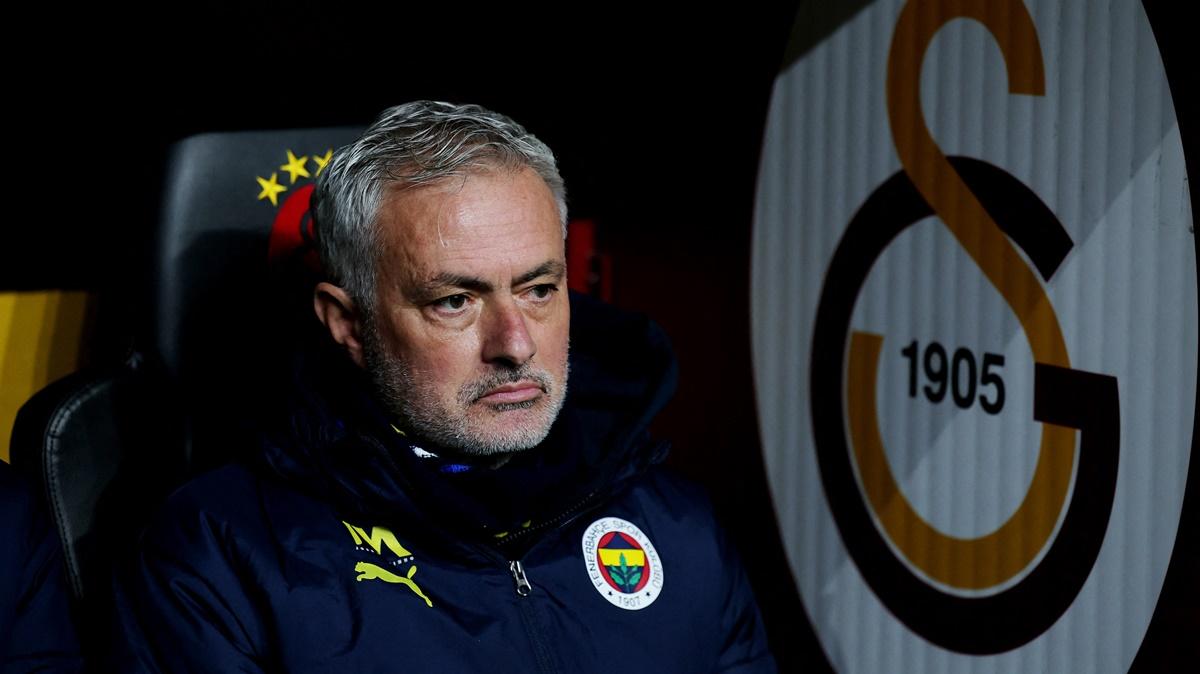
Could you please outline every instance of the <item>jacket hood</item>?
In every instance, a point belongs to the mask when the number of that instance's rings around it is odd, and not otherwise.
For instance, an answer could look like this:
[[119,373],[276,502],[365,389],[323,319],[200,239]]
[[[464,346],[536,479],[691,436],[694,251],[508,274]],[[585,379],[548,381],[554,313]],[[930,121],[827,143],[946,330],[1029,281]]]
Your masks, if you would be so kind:
[[572,293],[568,393],[562,410],[546,440],[536,448],[518,453],[500,468],[485,468],[429,456],[443,454],[422,440],[396,432],[363,370],[354,366],[318,325],[298,341],[293,357],[290,386],[263,431],[259,465],[270,476],[332,504],[340,513],[376,523],[402,523],[409,535],[423,533],[433,542],[496,542],[511,532],[534,533],[616,493],[627,481],[666,457],[666,443],[651,443],[647,427],[675,391],[676,363],[664,332],[646,317],[625,312],[583,295]]

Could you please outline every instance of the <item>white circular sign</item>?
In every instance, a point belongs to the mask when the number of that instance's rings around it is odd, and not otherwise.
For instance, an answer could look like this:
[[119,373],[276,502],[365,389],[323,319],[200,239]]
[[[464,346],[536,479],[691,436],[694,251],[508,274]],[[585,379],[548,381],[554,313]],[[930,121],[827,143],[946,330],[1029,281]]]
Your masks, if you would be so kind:
[[1197,253],[1180,134],[1159,53],[1141,4],[1133,0],[1098,3],[1022,2],[1018,0],[882,0],[872,3],[782,71],[775,82],[759,174],[753,242],[752,317],[755,381],[766,465],[786,551],[809,617],[837,671],[1000,670],[1125,671],[1134,658],[1151,618],[1174,546],[1191,454],[1197,371]]

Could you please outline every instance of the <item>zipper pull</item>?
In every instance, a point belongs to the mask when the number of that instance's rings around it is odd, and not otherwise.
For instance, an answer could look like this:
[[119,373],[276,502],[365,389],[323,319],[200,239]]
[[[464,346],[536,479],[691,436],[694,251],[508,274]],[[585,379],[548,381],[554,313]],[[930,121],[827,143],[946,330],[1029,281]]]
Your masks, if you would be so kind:
[[516,585],[516,591],[519,596],[524,597],[529,595],[532,588],[526,577],[524,569],[520,561],[509,561],[509,569]]

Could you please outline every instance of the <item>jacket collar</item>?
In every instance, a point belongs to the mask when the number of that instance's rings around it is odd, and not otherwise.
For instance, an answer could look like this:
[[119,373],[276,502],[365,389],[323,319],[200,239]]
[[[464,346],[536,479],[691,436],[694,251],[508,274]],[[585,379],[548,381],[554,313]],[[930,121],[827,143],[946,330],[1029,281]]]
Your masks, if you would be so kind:
[[270,475],[331,504],[347,516],[402,527],[411,536],[417,531],[441,543],[496,543],[499,535],[563,520],[567,514],[612,495],[628,481],[665,457],[666,444],[651,444],[647,426],[675,390],[676,365],[664,332],[645,317],[626,313],[582,295],[572,294],[570,386],[565,404],[546,441],[496,469],[446,470],[447,462],[422,455],[438,449],[397,432],[375,397],[368,379],[316,328],[299,342],[293,361],[291,389],[274,425],[264,432],[259,466]]

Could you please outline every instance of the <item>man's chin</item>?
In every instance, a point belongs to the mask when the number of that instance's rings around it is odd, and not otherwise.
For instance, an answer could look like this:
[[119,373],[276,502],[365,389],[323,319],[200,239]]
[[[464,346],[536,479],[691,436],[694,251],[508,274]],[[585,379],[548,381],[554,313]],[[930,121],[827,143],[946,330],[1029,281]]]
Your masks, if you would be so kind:
[[465,454],[477,456],[492,456],[526,451],[539,445],[548,435],[555,417],[548,417],[547,401],[544,397],[528,401],[483,405],[469,429],[459,450]]

